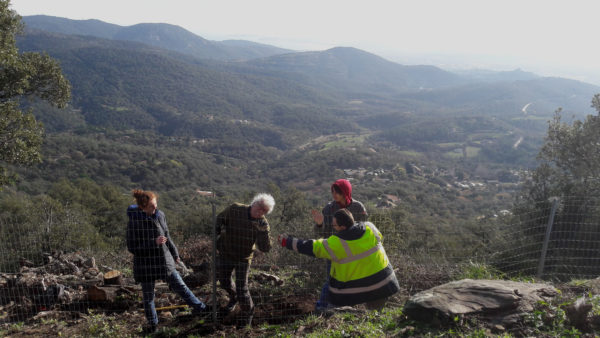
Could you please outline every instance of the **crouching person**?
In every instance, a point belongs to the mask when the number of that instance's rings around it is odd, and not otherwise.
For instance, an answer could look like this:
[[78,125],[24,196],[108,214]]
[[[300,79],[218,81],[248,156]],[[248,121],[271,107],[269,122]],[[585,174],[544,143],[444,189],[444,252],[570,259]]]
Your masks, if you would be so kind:
[[150,191],[134,190],[133,193],[136,203],[127,209],[128,220],[127,233],[127,248],[133,255],[133,271],[136,282],[141,283],[143,295],[143,305],[148,324],[144,331],[148,333],[156,332],[158,320],[154,302],[155,294],[154,289],[156,280],[160,279],[166,281],[171,289],[182,297],[187,304],[193,309],[192,315],[205,315],[209,313],[206,305],[191,292],[176,270],[175,265],[180,259],[177,248],[171,238],[164,213],[157,209],[157,195]]
[[330,303],[335,306],[349,306],[364,303],[368,309],[381,309],[385,304],[386,299],[399,290],[399,285],[392,266],[389,261],[382,244],[382,235],[372,222],[355,223],[352,214],[346,209],[340,209],[334,213],[332,223],[335,234],[326,239],[304,240],[283,235],[279,237],[280,244],[286,248],[307,255],[331,260],[332,264],[330,272],[329,295]]
[[[229,294],[229,302],[226,307],[226,312],[230,313],[234,311],[238,303],[241,309],[237,319],[237,326],[251,325],[254,311],[254,305],[248,287],[248,274],[255,247],[264,252],[268,252],[271,248],[269,233],[269,225],[265,215],[273,211],[275,203],[272,195],[262,193],[255,196],[250,205],[234,203],[217,215],[217,232],[219,236],[217,240],[217,277],[221,287]],[[232,274],[235,270],[235,287],[232,282]]]

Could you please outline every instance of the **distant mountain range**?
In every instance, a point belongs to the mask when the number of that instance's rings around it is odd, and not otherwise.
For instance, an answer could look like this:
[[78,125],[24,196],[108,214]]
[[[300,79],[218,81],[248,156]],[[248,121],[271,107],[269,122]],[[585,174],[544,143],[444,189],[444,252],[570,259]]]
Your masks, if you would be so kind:
[[77,35],[92,36],[107,39],[138,42],[202,58],[221,60],[238,60],[264,57],[291,52],[290,50],[253,42],[233,40],[225,41],[210,41],[192,33],[178,26],[167,24],[144,23],[126,27],[95,20],[77,20],[41,15],[23,17],[23,21],[28,28],[70,35]]
[[557,107],[579,115],[591,113],[590,100],[600,87],[572,80],[540,77],[520,70],[509,72],[475,71],[454,73],[432,66],[407,66],[388,61],[376,55],[350,47],[338,47],[323,51],[297,52],[247,41],[209,41],[177,26],[162,24],[142,24],[124,27],[95,20],[80,21],[46,16],[25,16],[26,34],[17,40],[21,51],[46,51],[61,62],[63,69],[73,86],[73,106],[80,110],[78,119],[65,115],[41,116],[41,120],[67,119],[55,125],[68,129],[69,121],[84,121],[91,125],[113,128],[151,129],[167,135],[190,135],[194,137],[219,139],[237,135],[279,148],[286,148],[306,139],[324,134],[368,128],[373,134],[411,122],[425,127],[427,119],[438,120],[442,117],[472,115],[501,119],[515,128],[523,128],[522,120],[534,121],[542,129]]
[[[409,66],[391,62],[371,53],[351,47],[339,47],[321,51],[297,52],[247,41],[209,41],[182,28],[164,24],[142,24],[124,27],[95,20],[78,21],[46,16],[25,17],[26,30],[16,41],[20,52],[44,52],[57,60],[72,86],[72,100],[65,109],[54,108],[39,100],[23,98],[19,101],[45,125],[41,164],[14,169],[21,177],[16,190],[37,198],[25,200],[8,188],[4,205],[25,205],[42,202],[82,218],[73,223],[70,214],[55,220],[85,226],[93,224],[108,234],[119,232],[119,227],[90,218],[72,202],[93,205],[108,221],[123,225],[119,218],[102,210],[125,210],[115,206],[134,188],[158,191],[176,232],[185,237],[211,231],[210,204],[223,205],[248,198],[258,191],[272,192],[280,207],[274,223],[291,228],[304,217],[288,218],[306,208],[325,202],[332,181],[344,177],[353,180],[357,197],[373,208],[383,194],[400,197],[399,208],[380,213],[387,228],[396,224],[404,230],[446,228],[481,231],[481,215],[490,215],[512,203],[517,170],[533,168],[555,109],[565,108],[564,121],[593,112],[589,103],[600,87],[568,79],[543,77],[520,70],[501,72],[478,70],[457,73],[427,65]],[[466,190],[452,188],[456,181],[474,182],[496,181],[501,183]],[[197,195],[197,191],[215,191],[210,201]],[[118,243],[118,237],[111,237],[110,243]],[[87,196],[104,196],[93,200]]]

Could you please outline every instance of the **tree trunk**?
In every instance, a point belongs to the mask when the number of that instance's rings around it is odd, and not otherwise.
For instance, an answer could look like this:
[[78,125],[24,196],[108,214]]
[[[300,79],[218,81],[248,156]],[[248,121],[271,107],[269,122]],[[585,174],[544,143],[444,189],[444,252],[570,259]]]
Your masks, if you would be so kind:
[[94,285],[87,289],[87,293],[88,299],[91,301],[101,302],[104,301],[110,302],[114,302],[116,298],[116,291],[119,289],[115,287],[99,287]]
[[123,284],[123,280],[121,272],[117,270],[113,270],[104,274],[104,285],[121,285]]

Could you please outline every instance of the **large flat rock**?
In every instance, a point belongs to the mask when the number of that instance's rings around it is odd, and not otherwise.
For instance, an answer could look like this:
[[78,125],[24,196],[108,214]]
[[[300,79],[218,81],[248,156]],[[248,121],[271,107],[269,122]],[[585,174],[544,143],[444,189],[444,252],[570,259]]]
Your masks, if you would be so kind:
[[513,324],[524,314],[533,311],[536,304],[540,301],[547,301],[557,295],[558,291],[551,285],[535,283],[528,283],[499,280],[477,280],[466,279],[455,281],[426,290],[412,296],[404,306],[404,313],[414,319],[425,321],[450,321],[457,315],[465,316],[474,315],[487,319],[494,323],[509,326]]

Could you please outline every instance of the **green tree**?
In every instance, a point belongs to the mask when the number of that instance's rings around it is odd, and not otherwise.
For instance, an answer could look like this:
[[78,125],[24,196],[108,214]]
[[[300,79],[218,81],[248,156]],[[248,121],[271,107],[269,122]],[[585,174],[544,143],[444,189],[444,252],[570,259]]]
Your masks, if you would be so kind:
[[[544,201],[553,196],[586,196],[591,193],[598,191],[600,187],[600,153],[598,146],[600,142],[600,115],[588,115],[584,121],[576,120],[570,125],[561,121],[561,113],[559,109],[555,114],[553,120],[549,122],[548,132],[543,145],[538,155],[539,165],[532,173],[532,177],[526,184],[520,197],[525,201],[536,202]],[[600,114],[600,94],[596,94],[592,101],[592,105]]]
[[[549,125],[545,141],[537,157],[540,164],[531,174],[518,197],[514,210],[515,216],[510,218],[511,224],[505,245],[516,249],[506,251],[496,258],[510,262],[516,254],[522,261],[516,265],[506,265],[511,270],[532,274],[536,272],[545,234],[547,218],[549,214],[556,196],[559,203],[555,211],[545,259],[546,267],[543,274],[555,278],[572,278],[575,273],[571,267],[577,266],[577,274],[586,275],[598,275],[600,268],[588,257],[596,257],[600,252],[595,246],[583,249],[582,243],[598,243],[600,236],[591,225],[597,224],[597,218],[600,213],[597,194],[600,188],[600,152],[597,147],[600,142],[600,115],[589,115],[583,120],[577,120],[570,124],[561,121],[561,111],[558,110]],[[600,114],[600,94],[596,94],[592,101],[592,105]]]
[[41,161],[40,148],[43,136],[43,127],[41,123],[37,122],[31,111],[23,112],[20,108],[19,99],[24,98],[35,97],[46,101],[60,108],[64,107],[70,99],[70,85],[68,81],[63,75],[57,62],[46,54],[34,53],[19,53],[16,44],[16,35],[22,31],[21,17],[10,8],[10,0],[0,0],[0,187],[10,182],[14,178],[5,167],[10,164],[21,165],[27,165]]

